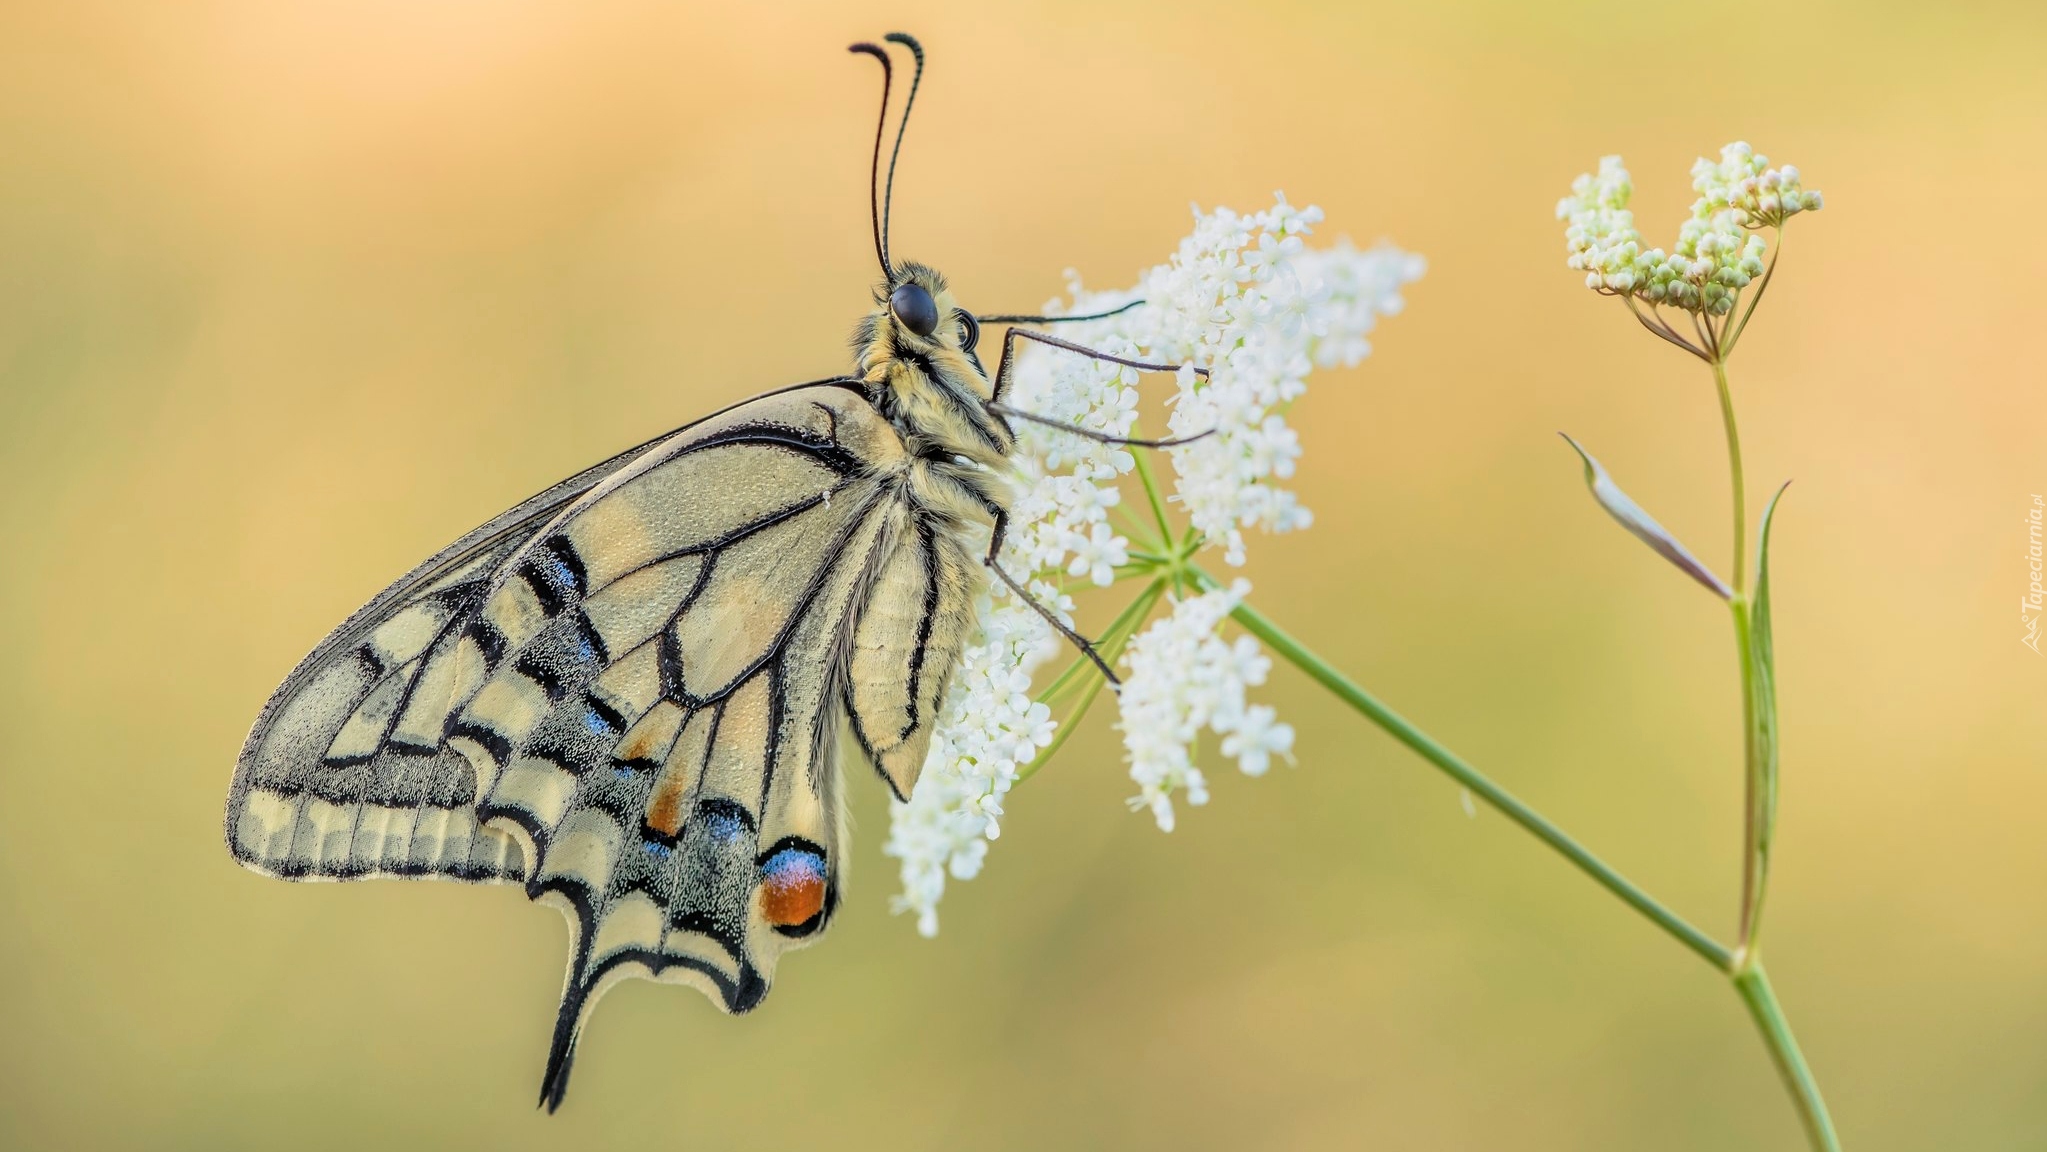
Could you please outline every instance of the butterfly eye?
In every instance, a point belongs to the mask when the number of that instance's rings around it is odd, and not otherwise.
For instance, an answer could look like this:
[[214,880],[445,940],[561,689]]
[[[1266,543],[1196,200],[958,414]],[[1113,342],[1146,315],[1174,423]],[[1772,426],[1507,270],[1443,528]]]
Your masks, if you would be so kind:
[[980,328],[975,316],[961,309],[957,314],[961,329],[960,348],[971,353],[977,346],[980,338]]
[[937,306],[929,291],[914,283],[905,283],[895,288],[890,298],[890,307],[897,321],[919,336],[928,338],[935,332],[938,322]]

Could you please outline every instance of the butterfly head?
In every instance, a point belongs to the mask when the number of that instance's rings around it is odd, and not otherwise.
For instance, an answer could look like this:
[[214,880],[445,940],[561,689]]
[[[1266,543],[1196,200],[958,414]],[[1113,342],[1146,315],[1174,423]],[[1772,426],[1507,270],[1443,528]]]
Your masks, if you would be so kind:
[[903,262],[895,268],[890,279],[879,286],[876,293],[877,308],[863,328],[869,340],[887,332],[887,352],[896,355],[927,355],[940,352],[956,352],[972,358],[979,340],[978,318],[958,304],[943,275],[933,268],[913,262]]
[[926,265],[906,261],[897,265],[891,277],[875,286],[875,308],[861,320],[851,340],[859,374],[868,381],[876,403],[893,418],[925,406],[918,399],[931,390],[948,393],[975,407],[991,399],[992,387],[976,352],[981,332],[976,316],[959,305],[942,274]]
[[876,309],[863,318],[852,339],[859,370],[880,410],[907,435],[945,456],[964,456],[987,466],[1001,463],[1013,446],[1013,433],[1003,420],[986,410],[993,389],[975,351],[980,335],[978,319],[958,304],[940,273],[926,265],[892,259],[889,244],[893,175],[904,132],[923,71],[924,53],[917,41],[904,33],[890,33],[884,40],[908,48],[917,64],[898,124],[885,177],[881,164],[894,71],[888,52],[876,43],[854,43],[849,51],[874,57],[883,67],[884,84],[870,171],[870,205],[875,252],[883,275],[875,294]]
[[893,177],[907,123],[921,79],[925,58],[921,44],[906,33],[889,33],[883,40],[906,47],[913,54],[915,69],[898,125],[885,179],[880,164],[894,70],[887,50],[867,41],[850,46],[849,51],[874,57],[883,68],[884,84],[870,171],[870,208],[875,250],[884,279],[876,298],[880,309],[865,322],[855,344],[866,368],[868,347],[883,332],[895,338],[889,342],[912,352],[929,352],[939,347],[963,352],[971,359],[980,334],[977,320],[951,299],[943,275],[923,264],[893,261],[889,248]]

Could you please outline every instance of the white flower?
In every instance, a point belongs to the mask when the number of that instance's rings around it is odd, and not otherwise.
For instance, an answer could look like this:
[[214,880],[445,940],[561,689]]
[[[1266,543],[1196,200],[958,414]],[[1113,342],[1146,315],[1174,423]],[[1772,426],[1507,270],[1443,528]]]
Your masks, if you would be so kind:
[[1096,586],[1107,587],[1113,582],[1115,568],[1128,562],[1127,540],[1116,534],[1107,523],[1097,522],[1092,524],[1087,535],[1071,534],[1067,546],[1073,557],[1066,572],[1074,577],[1087,576]]
[[[1085,314],[1143,303],[1114,317],[1061,325],[1062,338],[1125,358],[1200,366],[1178,373],[1169,424],[1173,435],[1211,434],[1167,453],[1175,471],[1173,502],[1230,564],[1243,563],[1246,529],[1282,531],[1308,526],[1310,515],[1278,482],[1289,478],[1302,449],[1284,414],[1316,366],[1353,366],[1367,355],[1376,320],[1401,310],[1403,287],[1423,274],[1422,260],[1386,245],[1363,251],[1346,242],[1310,251],[1302,239],[1321,218],[1319,208],[1295,208],[1282,197],[1261,213],[1196,212],[1194,230],[1170,259],[1121,292],[1088,292],[1069,271],[1072,300],[1048,305],[1048,313]],[[886,853],[899,860],[902,886],[896,910],[916,912],[919,931],[932,936],[947,881],[972,879],[1000,831],[1006,799],[1020,772],[1055,738],[1056,722],[1031,695],[1031,675],[1064,644],[1040,616],[998,587],[977,606],[977,629],[950,687],[927,761],[910,801],[894,805]],[[1186,600],[1132,641],[1120,724],[1140,798],[1164,828],[1172,827],[1173,801],[1206,802],[1206,781],[1193,762],[1194,742],[1203,730],[1223,737],[1222,753],[1254,776],[1291,751],[1293,733],[1268,707],[1246,704],[1243,691],[1262,682],[1270,662],[1251,639],[1222,640],[1218,630],[1247,585]],[[1129,560],[1129,543],[1110,522],[1120,482],[1136,465],[1130,449],[1019,421],[1009,531],[1000,563],[1028,583],[1034,597],[1062,615],[1072,607],[1052,580],[1063,575],[1106,586]],[[1016,360],[1005,404],[1112,436],[1132,436],[1138,419],[1138,373],[1126,367],[1028,343]]]
[[1267,771],[1271,756],[1276,755],[1289,759],[1293,741],[1292,726],[1276,722],[1276,712],[1267,705],[1253,705],[1246,708],[1234,729],[1223,739],[1221,751],[1224,755],[1236,758],[1241,771],[1250,776],[1261,776]]
[[895,901],[896,909],[917,911],[919,931],[928,936],[937,933],[936,907],[949,875],[962,881],[978,874],[990,841],[999,836],[1003,799],[1016,779],[1018,769],[1052,741],[1055,727],[1048,707],[1029,698],[1030,671],[1056,650],[1057,636],[1031,608],[1011,600],[997,604],[984,598],[977,608],[979,635],[963,654],[948,695],[924,770],[909,802],[894,805],[886,853],[900,860],[903,892]]
[[1173,794],[1180,792],[1191,806],[1207,802],[1206,782],[1193,764],[1194,743],[1203,731],[1225,736],[1224,754],[1235,756],[1245,774],[1262,775],[1273,753],[1285,754],[1292,747],[1292,728],[1276,722],[1271,708],[1246,705],[1246,688],[1263,683],[1271,662],[1247,636],[1230,643],[1219,634],[1222,623],[1249,592],[1249,583],[1240,579],[1229,588],[1174,602],[1172,611],[1134,639],[1124,660],[1130,671],[1119,696],[1120,722],[1130,762],[1130,775],[1140,788],[1132,806],[1150,809],[1162,831],[1174,828]]

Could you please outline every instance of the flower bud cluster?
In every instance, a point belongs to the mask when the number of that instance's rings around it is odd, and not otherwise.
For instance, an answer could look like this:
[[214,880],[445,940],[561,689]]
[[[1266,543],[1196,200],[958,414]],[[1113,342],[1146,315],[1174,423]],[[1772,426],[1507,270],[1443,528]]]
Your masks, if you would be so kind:
[[1632,179],[1618,156],[1603,157],[1596,173],[1579,175],[1555,212],[1566,224],[1567,266],[1585,273],[1587,287],[1604,294],[1628,297],[1716,317],[1730,313],[1740,292],[1766,271],[1767,243],[1754,229],[1780,226],[1791,216],[1823,207],[1821,193],[1803,190],[1796,167],[1773,168],[1745,142],[1725,146],[1718,162],[1700,158],[1692,168],[1693,186],[1700,194],[1672,249],[1644,248],[1628,207],[1633,192]]
[[1602,157],[1597,174],[1581,174],[1572,183],[1572,194],[1558,201],[1556,217],[1567,222],[1568,267],[1586,273],[1586,286],[1597,291],[1627,295],[1641,283],[1639,265],[1644,252],[1628,206],[1633,190],[1631,177],[1618,155]]
[[1743,228],[1779,227],[1791,216],[1807,211],[1818,211],[1825,205],[1821,192],[1803,190],[1799,169],[1792,165],[1770,168],[1766,157],[1754,152],[1750,144],[1738,141],[1724,146],[1718,163],[1700,157],[1692,167],[1693,187],[1702,197],[1694,209],[1695,216],[1732,210]]

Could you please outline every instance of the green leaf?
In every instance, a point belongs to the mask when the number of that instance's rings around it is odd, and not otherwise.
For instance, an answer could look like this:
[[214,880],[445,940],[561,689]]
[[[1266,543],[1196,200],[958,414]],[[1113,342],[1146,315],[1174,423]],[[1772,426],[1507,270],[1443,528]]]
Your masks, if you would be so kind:
[[1775,510],[1789,485],[1788,481],[1777,490],[1763,513],[1759,530],[1751,620],[1751,647],[1753,666],[1753,739],[1762,788],[1762,815],[1758,845],[1766,853],[1772,837],[1777,809],[1778,783],[1778,734],[1768,559],[1771,526]]
[[1581,458],[1585,467],[1585,479],[1594,498],[1622,526],[1656,552],[1723,600],[1732,598],[1732,590],[1613,482],[1601,464],[1568,435],[1559,433]]

